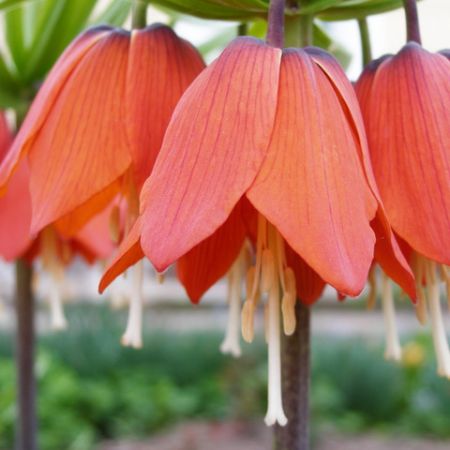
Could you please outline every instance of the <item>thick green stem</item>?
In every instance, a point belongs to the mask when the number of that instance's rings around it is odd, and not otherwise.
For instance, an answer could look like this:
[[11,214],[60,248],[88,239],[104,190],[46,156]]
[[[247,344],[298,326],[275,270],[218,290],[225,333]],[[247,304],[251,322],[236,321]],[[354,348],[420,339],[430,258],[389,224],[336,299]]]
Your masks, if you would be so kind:
[[132,6],[132,29],[138,29],[145,28],[147,24],[147,6],[148,6],[147,2],[140,0],[134,0]]
[[406,19],[407,33],[407,42],[413,41],[421,44],[421,38],[419,22],[416,0],[403,0]]
[[21,259],[16,262],[16,303],[17,325],[16,353],[17,369],[18,403],[18,410],[16,434],[16,450],[37,450],[37,425],[35,399],[34,352],[34,344],[35,340],[34,327],[34,300],[32,290],[32,266],[27,262]]
[[371,45],[370,36],[367,19],[358,19],[358,24],[359,28],[361,45],[363,65],[364,67],[372,61],[372,52]]
[[296,306],[296,318],[297,324],[295,333],[290,336],[283,335],[282,344],[282,367],[283,401],[284,411],[289,421],[285,427],[277,426],[275,430],[275,450],[310,450],[310,413],[309,402],[310,380],[310,309],[298,302]]
[[313,44],[313,17],[304,15],[295,15],[291,16],[286,16],[285,29],[285,45],[288,47],[304,47],[309,46]]
[[240,36],[246,36],[248,32],[248,24],[245,22],[238,24],[237,35]]

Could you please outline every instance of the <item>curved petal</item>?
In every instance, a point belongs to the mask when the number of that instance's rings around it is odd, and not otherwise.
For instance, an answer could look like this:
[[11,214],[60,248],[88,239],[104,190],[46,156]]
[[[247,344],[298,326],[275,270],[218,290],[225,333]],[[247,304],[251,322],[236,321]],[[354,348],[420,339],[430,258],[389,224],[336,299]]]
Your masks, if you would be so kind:
[[304,305],[311,305],[319,299],[322,294],[326,284],[320,276],[296,253],[287,245],[285,248],[287,265],[293,269],[296,280],[297,297]]
[[212,235],[193,248],[178,260],[176,265],[178,278],[185,288],[188,295],[193,303],[198,303],[203,294],[217,281],[226,274],[237,258],[243,245],[246,234],[246,230],[243,222],[240,204],[239,202],[224,224],[219,227]]
[[54,222],[55,227],[60,234],[66,238],[74,237],[83,227],[87,225],[94,216],[103,210],[109,204],[119,191],[121,187],[120,180],[114,182],[74,210]]
[[160,272],[215,231],[226,220],[234,206],[253,180],[266,153],[275,114],[281,51],[253,38],[238,38],[230,44],[220,57],[195,80],[182,97],[174,112],[152,173],[146,184],[145,188],[149,193],[144,211],[141,243],[145,253]]
[[378,213],[376,217],[372,222],[372,229],[374,230],[377,240],[376,239],[374,259],[382,267],[383,271],[405,291],[414,302],[416,298],[416,287],[413,273],[405,257],[393,232],[383,216]]
[[324,281],[329,283],[341,292],[351,295],[357,295],[364,286],[372,259],[375,239],[369,223],[374,216],[377,204],[367,184],[358,156],[358,145],[332,85],[324,74],[303,50],[288,50],[283,53],[280,80],[279,101],[274,129],[267,156],[257,177],[247,194],[256,209],[277,227],[288,243]]
[[179,38],[169,27],[157,24],[144,29],[132,31],[128,68],[126,94],[126,112],[128,132],[136,182],[140,186],[149,175],[161,146],[164,134],[176,104],[184,91],[205,66],[197,50],[186,41]]
[[131,230],[121,243],[117,253],[107,267],[101,278],[99,285],[99,292],[102,293],[107,288],[109,284],[129,267],[133,265],[144,257],[141,247],[140,241],[141,225],[141,218],[138,218]]
[[80,244],[90,251],[94,255],[95,259],[105,259],[111,256],[111,255],[114,250],[114,245],[110,237],[109,226],[111,212],[114,205],[112,203],[111,205],[95,216],[79,231],[74,239]]
[[378,202],[377,218],[372,224],[376,223],[374,229],[376,231],[377,243],[375,247],[375,255],[385,271],[392,274],[406,292],[414,299],[415,295],[411,270],[398,246],[387,217],[373,173],[363,119],[358,103],[364,108],[365,92],[370,91],[372,80],[376,71],[390,56],[386,55],[370,63],[365,70],[366,75],[358,81],[357,87],[358,99],[355,95],[355,91],[335,59],[322,50],[309,48],[308,52],[328,77],[333,84],[337,93],[340,97],[342,106],[346,112],[349,121],[352,125],[359,144],[358,148],[361,163],[368,183],[373,194]]
[[32,241],[30,233],[31,213],[31,200],[28,183],[29,181],[29,171],[25,160],[19,164],[16,172],[12,176],[8,184],[8,190],[4,196],[0,197],[0,256],[9,261],[22,257],[24,253],[31,244]]
[[444,56],[430,53],[413,43],[409,43],[399,54],[382,64],[376,72],[364,112],[367,127],[373,167],[389,219],[395,231],[417,251],[429,258],[450,265],[450,153],[449,149],[450,135],[450,63]]
[[121,31],[111,31],[108,35],[94,46],[77,65],[59,93],[40,131],[35,138],[29,151],[30,173],[30,187],[33,209],[32,232],[35,232],[67,214],[97,194],[124,173],[131,163],[126,133],[122,125],[124,110],[123,100],[125,93],[129,40],[128,34]]
[[41,128],[65,84],[70,77],[76,67],[89,50],[112,30],[108,27],[97,27],[86,31],[79,36],[65,51],[48,75],[45,81],[41,87],[15,139],[10,151],[0,167],[0,190],[5,190],[8,181],[20,160],[32,146],[34,138]]

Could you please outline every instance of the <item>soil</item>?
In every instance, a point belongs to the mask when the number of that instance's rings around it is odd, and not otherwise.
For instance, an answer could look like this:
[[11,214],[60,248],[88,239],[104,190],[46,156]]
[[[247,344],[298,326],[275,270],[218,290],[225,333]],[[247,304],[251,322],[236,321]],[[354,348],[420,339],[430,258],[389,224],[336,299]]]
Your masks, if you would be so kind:
[[[272,450],[271,430],[259,423],[226,422],[228,423],[192,423],[182,424],[162,434],[143,441],[107,443],[102,444],[97,450]],[[450,442],[440,442],[423,439],[406,439],[380,436],[372,434],[366,435],[347,435],[328,433],[320,437],[313,450],[450,450]]]

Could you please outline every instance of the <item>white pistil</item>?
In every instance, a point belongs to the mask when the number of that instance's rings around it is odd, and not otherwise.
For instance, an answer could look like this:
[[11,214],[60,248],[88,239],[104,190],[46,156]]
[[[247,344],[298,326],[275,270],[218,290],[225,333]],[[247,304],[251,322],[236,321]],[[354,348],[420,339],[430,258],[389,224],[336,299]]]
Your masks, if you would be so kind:
[[268,381],[268,407],[265,420],[266,425],[271,426],[277,423],[282,426],[287,425],[287,419],[284,412],[282,402],[281,375],[281,353],[280,330],[280,311],[279,286],[275,283],[270,290],[268,302],[268,356],[269,360]]
[[439,375],[450,379],[450,353],[443,321],[440,300],[440,296],[439,283],[437,279],[436,268],[436,264],[430,261],[426,261],[427,267],[426,276],[428,300],[432,325],[432,331],[437,361],[437,370]]
[[386,331],[386,343],[385,358],[389,360],[400,361],[402,353],[396,322],[394,302],[392,290],[392,284],[387,276],[383,272],[382,279],[382,303],[385,323]]
[[228,298],[229,308],[228,319],[225,337],[220,347],[221,352],[225,354],[230,354],[235,357],[241,356],[240,337],[241,299],[242,279],[245,268],[246,252],[246,246],[244,246],[240,254],[228,273]]
[[64,311],[61,292],[61,286],[63,279],[63,271],[59,270],[56,272],[53,271],[49,273],[49,293],[50,321],[50,325],[53,330],[58,331],[63,330],[67,328],[67,321],[65,316]]
[[128,320],[126,330],[121,339],[122,345],[137,348],[142,348],[142,324],[143,302],[142,290],[143,274],[143,262],[140,261],[131,268],[133,278],[132,281],[132,289],[130,301]]

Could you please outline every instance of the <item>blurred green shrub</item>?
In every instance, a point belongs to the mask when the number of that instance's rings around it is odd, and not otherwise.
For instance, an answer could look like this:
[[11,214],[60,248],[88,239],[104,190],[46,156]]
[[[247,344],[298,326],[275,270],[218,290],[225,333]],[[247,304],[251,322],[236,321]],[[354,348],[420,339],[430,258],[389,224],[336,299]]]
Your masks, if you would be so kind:
[[[40,337],[37,364],[39,401],[40,449],[45,450],[90,450],[102,439],[145,436],[182,420],[207,419],[211,420],[260,418],[264,413],[266,398],[266,366],[265,349],[262,339],[255,345],[244,347],[245,356],[239,360],[222,356],[218,350],[222,335],[211,333],[196,333],[184,334],[159,332],[146,335],[144,348],[139,351],[122,348],[118,343],[124,319],[104,307],[83,304],[69,308],[70,328],[68,332]],[[315,339],[313,347],[313,372],[312,395],[313,423],[316,428],[332,426],[344,432],[357,432],[375,428],[390,433],[425,434],[442,438],[450,438],[450,383],[436,377],[431,341],[418,335],[407,348],[407,363],[399,367],[383,361],[381,344],[358,339],[351,340],[323,338]],[[0,450],[13,448],[15,404],[15,376],[10,336],[0,336]]]

